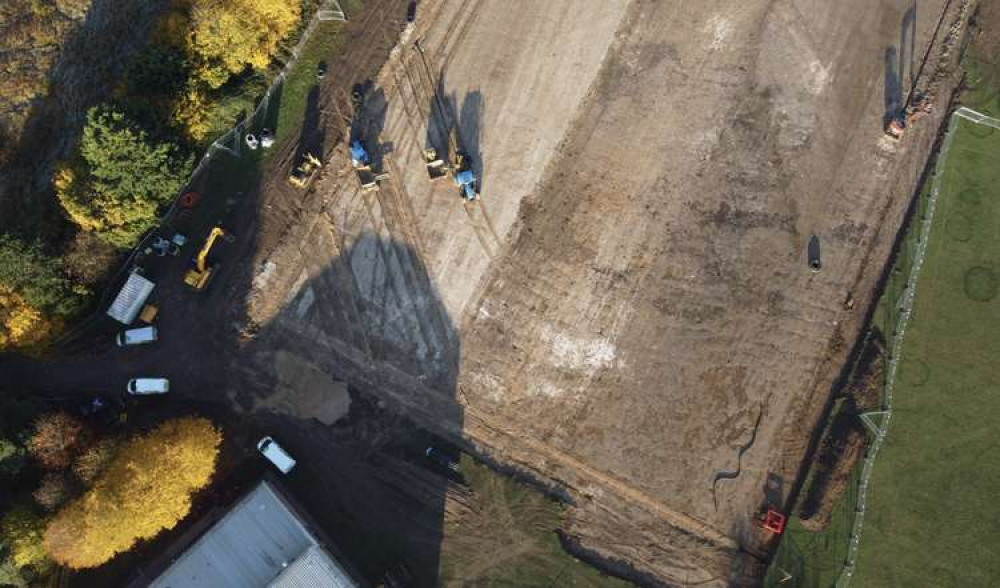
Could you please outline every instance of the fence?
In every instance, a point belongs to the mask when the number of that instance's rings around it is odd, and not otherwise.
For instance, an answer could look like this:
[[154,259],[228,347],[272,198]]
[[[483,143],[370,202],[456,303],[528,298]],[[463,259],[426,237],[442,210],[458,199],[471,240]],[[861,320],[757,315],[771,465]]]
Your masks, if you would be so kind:
[[[934,176],[925,211],[920,217],[920,227],[916,239],[916,248],[913,261],[902,288],[902,294],[898,300],[889,288],[886,293],[889,298],[888,313],[896,312],[893,328],[887,334],[887,349],[888,358],[882,408],[879,412],[863,415],[864,422],[875,432],[875,438],[865,457],[859,482],[854,522],[849,541],[844,567],[836,583],[836,588],[847,588],[854,574],[867,505],[867,493],[876,458],[885,440],[892,415],[892,396],[898,368],[902,355],[902,344],[915,300],[917,281],[925,256],[941,184],[945,175],[944,169],[959,118],[994,128],[1000,128],[1000,120],[961,106],[952,114],[943,144],[935,165]],[[872,416],[881,416],[880,422],[876,423]]]

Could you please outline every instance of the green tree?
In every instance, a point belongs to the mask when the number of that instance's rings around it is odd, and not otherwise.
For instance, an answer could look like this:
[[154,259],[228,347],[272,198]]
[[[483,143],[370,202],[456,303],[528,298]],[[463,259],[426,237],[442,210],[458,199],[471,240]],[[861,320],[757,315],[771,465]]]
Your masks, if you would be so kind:
[[[86,291],[75,287],[64,274],[61,261],[57,258],[46,255],[38,245],[25,243],[12,237],[0,234],[0,291],[5,290],[18,296],[24,304],[46,315],[68,317],[79,311]],[[4,305],[0,302],[0,314]]]
[[133,439],[122,446],[88,492],[58,513],[46,529],[44,541],[47,551],[56,562],[74,569],[94,567],[131,548],[137,541],[154,537],[163,530],[173,528],[190,510],[192,494],[207,485],[213,474],[222,434],[206,418],[186,417],[165,422],[146,435]]
[[53,181],[61,204],[71,219],[84,230],[91,231],[107,242],[121,248],[128,248],[146,231],[155,225],[159,209],[176,195],[187,180],[193,165],[192,157],[182,157],[177,146],[169,143],[154,143],[121,112],[112,108],[94,108],[90,110],[79,148],[79,157],[59,168]]
[[47,559],[47,553],[43,544],[43,536],[45,528],[45,520],[34,513],[31,509],[24,506],[16,506],[6,513],[0,523],[0,536],[3,542],[10,550],[12,562],[18,567],[39,564]]

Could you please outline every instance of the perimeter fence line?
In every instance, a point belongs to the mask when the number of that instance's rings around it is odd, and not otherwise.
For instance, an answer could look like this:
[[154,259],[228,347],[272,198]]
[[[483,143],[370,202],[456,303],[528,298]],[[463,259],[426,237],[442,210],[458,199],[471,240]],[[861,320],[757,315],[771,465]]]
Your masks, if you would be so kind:
[[346,16],[338,0],[324,0],[314,13],[295,46],[289,52],[290,57],[286,60],[252,113],[214,140],[205,150],[199,162],[173,200],[170,206],[159,218],[155,227],[149,230],[146,234],[133,248],[116,273],[109,279],[102,295],[96,306],[94,315],[80,322],[77,327],[60,337],[59,342],[70,340],[73,336],[86,327],[101,314],[101,308],[107,305],[110,294],[114,291],[111,286],[121,280],[122,276],[130,271],[139,253],[145,250],[161,228],[169,226],[182,198],[190,189],[211,163],[216,153],[221,151],[238,158],[241,156],[241,139],[245,130],[252,127],[268,109],[271,98],[284,82],[288,74],[297,63],[303,49],[321,21],[347,21]]
[[[898,321],[885,348],[888,355],[887,369],[881,410],[861,416],[865,423],[875,434],[875,439],[865,456],[858,491],[858,498],[855,508],[855,519],[849,539],[848,552],[843,569],[836,583],[836,588],[847,588],[856,570],[857,558],[867,505],[867,493],[876,458],[885,440],[893,412],[893,390],[902,353],[905,331],[912,313],[919,273],[924,261],[939,195],[944,176],[949,151],[960,119],[1000,129],[1000,120],[961,106],[952,113],[942,147],[937,157],[932,185],[927,201],[927,208],[922,216],[913,264],[904,284],[901,300],[892,307],[898,309]],[[882,416],[877,426],[870,416]]]

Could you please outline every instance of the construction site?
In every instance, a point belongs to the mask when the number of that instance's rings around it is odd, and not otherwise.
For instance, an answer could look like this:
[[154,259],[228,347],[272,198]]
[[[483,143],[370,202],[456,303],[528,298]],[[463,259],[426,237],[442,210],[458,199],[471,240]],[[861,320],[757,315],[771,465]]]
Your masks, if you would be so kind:
[[[110,369],[93,360],[115,350],[94,350],[35,381],[38,386],[117,385],[139,369],[170,377],[175,396],[219,403],[287,435],[293,450],[334,461],[337,468],[315,465],[303,501],[319,505],[335,479],[365,470],[403,492],[429,497],[428,526],[448,514],[459,489],[415,475],[402,457],[394,470],[328,452],[323,443],[351,443],[327,427],[350,414],[353,430],[378,447],[394,447],[379,423],[404,414],[422,439],[429,434],[528,480],[570,506],[561,531],[570,550],[608,572],[645,585],[717,587],[758,584],[801,482],[833,390],[868,318],[872,299],[960,78],[958,63],[974,0],[752,0],[715,2],[422,0],[372,2],[344,27],[344,43],[310,93],[302,128],[280,129],[273,158],[228,201],[202,185],[201,200],[226,202],[188,231],[195,261],[160,277],[161,347],[155,355],[137,351]],[[367,486],[361,483],[330,516],[379,510],[362,504]],[[433,532],[397,549],[433,553]],[[375,548],[367,539],[347,551]],[[364,425],[366,410],[383,415]]]

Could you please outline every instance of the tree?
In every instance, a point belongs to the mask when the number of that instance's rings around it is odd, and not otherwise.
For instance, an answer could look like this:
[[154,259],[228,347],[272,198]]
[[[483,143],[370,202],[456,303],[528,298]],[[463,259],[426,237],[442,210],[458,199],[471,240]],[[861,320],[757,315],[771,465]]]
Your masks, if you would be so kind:
[[51,512],[54,511],[66,503],[70,498],[73,492],[73,486],[68,476],[63,472],[48,472],[43,477],[39,486],[32,495],[36,502],[47,511]]
[[188,50],[194,63],[197,77],[212,88],[218,88],[228,80],[231,75],[239,73],[248,67],[261,70],[267,67],[278,48],[280,42],[299,22],[301,6],[300,0],[191,0],[191,31],[189,35]]
[[98,476],[107,466],[114,455],[116,445],[113,439],[104,439],[92,445],[78,455],[72,466],[73,471],[80,481],[88,485],[95,481]]
[[15,442],[5,438],[0,438],[0,476],[15,477],[20,470],[24,461],[22,448]]
[[43,415],[35,421],[34,430],[27,443],[27,448],[30,454],[37,459],[46,469],[61,469],[68,466],[82,444],[85,429],[83,424],[76,418],[64,412],[56,412]]
[[47,560],[47,553],[43,544],[43,537],[45,526],[45,520],[38,516],[30,509],[22,505],[13,508],[5,514],[0,523],[0,537],[2,541],[10,549],[12,562],[18,567],[34,565]]
[[52,316],[69,317],[79,311],[87,291],[75,287],[64,275],[60,260],[44,253],[39,245],[26,243],[10,236],[0,234],[0,286],[7,292],[20,297],[24,304],[46,315]]
[[158,210],[175,196],[188,179],[193,165],[193,158],[180,156],[177,146],[169,143],[154,143],[120,111],[107,107],[95,108],[89,111],[77,158],[60,166],[54,178],[54,184],[59,200],[69,217],[84,230],[91,231],[107,242],[120,248],[128,248],[146,231],[156,224]]
[[28,347],[44,341],[54,330],[54,324],[43,316],[41,312],[27,303],[21,296],[4,286],[0,286],[0,349],[11,347]]
[[206,418],[186,417],[165,422],[146,435],[135,438],[122,446],[88,492],[59,512],[46,529],[44,542],[48,552],[56,562],[74,569],[94,567],[131,548],[137,541],[154,537],[163,530],[173,528],[190,510],[192,494],[207,485],[213,474],[222,434]]

